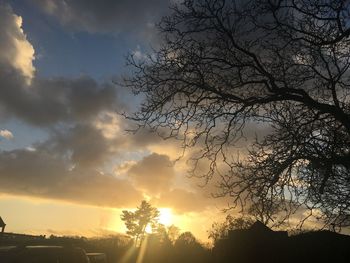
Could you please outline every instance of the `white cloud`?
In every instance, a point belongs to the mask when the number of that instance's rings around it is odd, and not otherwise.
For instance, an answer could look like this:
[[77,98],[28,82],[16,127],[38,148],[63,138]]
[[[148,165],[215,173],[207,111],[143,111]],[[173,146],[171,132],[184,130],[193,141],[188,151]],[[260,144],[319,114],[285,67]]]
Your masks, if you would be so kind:
[[14,138],[14,137],[11,131],[10,131],[6,129],[2,130],[0,130],[0,137],[1,137],[5,138],[9,140]]
[[136,49],[132,51],[132,56],[133,54],[134,59],[139,60],[147,60],[147,55],[141,51],[140,45],[139,47],[138,45]]
[[121,122],[120,117],[117,113],[109,111],[105,111],[100,113],[94,121],[94,125],[97,129],[101,131],[105,138],[109,139],[113,139],[120,135],[122,132],[120,125],[121,127]]
[[30,84],[35,72],[35,68],[33,65],[35,51],[31,43],[27,39],[27,37],[22,28],[22,17],[14,14],[10,6],[4,4],[0,4],[0,21],[2,32],[0,38],[0,64],[11,65],[13,69],[17,70],[26,80],[27,84]]

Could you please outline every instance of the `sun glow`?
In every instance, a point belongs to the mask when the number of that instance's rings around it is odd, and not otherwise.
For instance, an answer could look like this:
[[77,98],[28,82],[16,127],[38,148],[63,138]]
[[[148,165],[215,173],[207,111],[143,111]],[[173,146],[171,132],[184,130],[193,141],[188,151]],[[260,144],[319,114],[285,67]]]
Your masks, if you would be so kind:
[[173,224],[173,216],[172,212],[170,208],[161,208],[159,209],[160,213],[159,217],[158,222],[166,226],[171,226],[169,225]]
[[149,234],[151,234],[153,232],[152,228],[153,227],[149,224],[148,223],[145,229],[145,232]]
[[[165,226],[169,226],[173,224],[173,216],[172,212],[170,208],[162,208],[158,209],[160,213],[159,212],[158,223],[159,223]],[[148,224],[145,229],[145,232],[149,234],[153,233],[153,230],[151,224]]]

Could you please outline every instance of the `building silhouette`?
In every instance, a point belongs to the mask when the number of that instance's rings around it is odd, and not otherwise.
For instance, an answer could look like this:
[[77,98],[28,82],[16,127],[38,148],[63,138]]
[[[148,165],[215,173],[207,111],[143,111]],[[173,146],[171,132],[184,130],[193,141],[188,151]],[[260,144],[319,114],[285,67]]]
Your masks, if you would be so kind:
[[0,218],[0,223],[1,233],[4,233],[6,224],[5,223],[1,217]]
[[289,237],[286,231],[273,231],[261,222],[257,221],[248,229],[240,229],[229,231],[227,238],[222,239],[218,241],[213,249],[213,259],[215,263],[224,263],[228,262],[243,263],[280,263],[327,262],[345,263],[350,262],[350,236],[344,235],[329,231],[312,231]]
[[248,229],[238,229],[229,231],[228,235],[226,239],[219,240],[213,250],[214,260],[216,262],[234,262],[244,263],[257,262],[261,263],[266,262],[272,263],[273,262],[284,262],[285,247],[284,245],[288,239],[288,234],[284,231],[274,231],[269,228],[259,221],[257,221]]

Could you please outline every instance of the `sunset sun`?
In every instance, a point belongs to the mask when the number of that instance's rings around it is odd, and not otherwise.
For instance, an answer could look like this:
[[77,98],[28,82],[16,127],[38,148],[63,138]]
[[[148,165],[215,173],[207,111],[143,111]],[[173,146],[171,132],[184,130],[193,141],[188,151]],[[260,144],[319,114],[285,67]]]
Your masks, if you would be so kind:
[[[159,211],[158,223],[159,223],[167,227],[173,224],[173,216],[172,212],[170,208],[160,208]],[[149,234],[151,234],[153,231],[151,224],[148,224],[145,229],[145,232]]]
[[148,223],[145,229],[145,231],[147,234],[151,234],[153,232],[152,228],[153,227],[149,224]]
[[170,226],[173,222],[173,216],[172,212],[170,208],[161,208],[159,209],[160,213],[159,217],[158,222],[166,226]]

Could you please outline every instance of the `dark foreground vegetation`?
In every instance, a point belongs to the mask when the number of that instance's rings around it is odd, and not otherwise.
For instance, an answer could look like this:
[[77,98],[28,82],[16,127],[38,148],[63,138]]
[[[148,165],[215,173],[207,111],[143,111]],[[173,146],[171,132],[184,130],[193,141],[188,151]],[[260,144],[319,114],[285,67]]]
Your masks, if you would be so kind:
[[[328,231],[319,231],[307,232],[296,235],[288,236],[287,232],[281,231],[273,231],[260,222],[257,222],[245,229],[228,230],[226,235],[221,237],[215,241],[212,248],[203,245],[189,232],[182,233],[175,240],[171,240],[167,235],[150,234],[146,235],[140,246],[136,246],[132,239],[125,236],[118,236],[90,239],[79,237],[51,237],[4,234],[0,235],[0,263],[5,258],[1,250],[4,246],[36,246],[40,245],[51,246],[76,247],[82,248],[87,252],[102,253],[106,255],[105,263],[137,263],[141,262],[148,263],[170,263],[174,262],[191,263],[199,262],[204,263],[232,262],[243,263],[257,262],[261,263],[270,262],[349,262],[350,236],[343,235]],[[52,261],[31,261],[29,258],[23,262],[48,263]],[[23,263],[20,261],[8,261],[7,263]]]
[[343,235],[329,231],[312,231],[290,236],[284,231],[273,231],[258,221],[247,229],[238,229],[229,231],[227,238],[218,240],[212,250],[212,256],[213,262],[234,262],[245,263],[256,262],[263,263],[267,262],[272,263],[282,262],[286,263],[299,262],[349,262],[349,256],[350,236]]
[[[106,262],[111,263],[124,262],[122,263],[141,262],[211,262],[211,251],[200,244],[190,232],[186,232],[182,234],[173,242],[167,237],[161,237],[155,234],[150,234],[145,237],[140,247],[136,247],[132,239],[122,235],[100,238],[68,237],[59,237],[53,236],[46,238],[43,236],[36,236],[13,234],[0,234],[0,262],[5,263],[51,263],[51,261],[34,261],[30,258],[19,258],[14,256],[9,259],[7,249],[9,247],[15,246],[15,248],[11,248],[12,254],[17,253],[22,253],[24,247],[31,248],[40,246],[50,248],[60,246],[67,248],[82,248],[88,253],[102,253],[106,255]],[[59,263],[71,263],[71,261],[65,261]],[[80,260],[79,262],[85,262]]]

